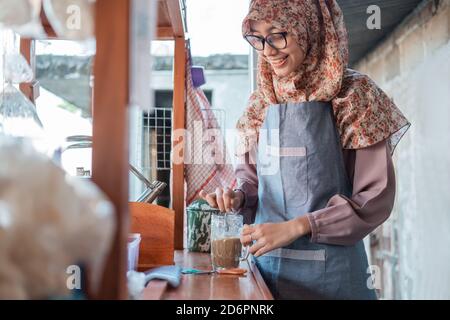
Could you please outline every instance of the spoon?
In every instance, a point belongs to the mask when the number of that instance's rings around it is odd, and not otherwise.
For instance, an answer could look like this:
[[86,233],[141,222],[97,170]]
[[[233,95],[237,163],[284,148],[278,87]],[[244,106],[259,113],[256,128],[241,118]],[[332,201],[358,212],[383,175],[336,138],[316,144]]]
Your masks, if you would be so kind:
[[184,269],[180,272],[183,274],[211,274],[215,273],[220,274],[242,275],[244,275],[247,273],[247,270],[242,268],[231,268],[231,269],[212,270],[208,270],[188,269]]

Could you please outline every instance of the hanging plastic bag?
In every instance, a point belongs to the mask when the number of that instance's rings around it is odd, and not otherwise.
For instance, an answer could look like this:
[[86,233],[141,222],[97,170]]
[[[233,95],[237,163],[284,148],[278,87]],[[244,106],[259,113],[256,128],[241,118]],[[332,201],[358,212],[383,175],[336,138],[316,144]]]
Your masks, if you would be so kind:
[[3,92],[0,95],[0,121],[3,125],[4,134],[19,137],[41,138],[44,134],[43,130],[43,126],[39,118],[34,105],[17,89],[12,85],[10,84],[5,87]]
[[46,35],[41,23],[40,16],[42,0],[0,0],[0,27],[10,28],[23,36],[31,38],[46,38]]
[[17,35],[12,31],[4,31],[4,42],[5,52],[3,56],[4,74],[4,83],[3,90],[0,94],[0,123],[2,123],[2,132],[6,135],[23,138],[30,139],[37,150],[52,157],[55,146],[52,145],[51,138],[46,133],[40,120],[35,106],[21,91],[17,89],[17,85],[24,82],[31,82],[34,77],[33,72],[25,58],[18,51],[18,46]]
[[94,0],[43,0],[43,8],[50,24],[58,37],[62,39],[71,40],[91,40],[94,36]]
[[64,171],[43,155],[37,152],[25,141],[0,135],[0,299],[42,299],[66,297],[71,298],[77,288],[86,293],[85,278],[89,279],[89,291],[95,294],[101,279],[105,261],[110,249],[115,223],[113,217],[113,207],[97,187],[91,182],[68,176]]

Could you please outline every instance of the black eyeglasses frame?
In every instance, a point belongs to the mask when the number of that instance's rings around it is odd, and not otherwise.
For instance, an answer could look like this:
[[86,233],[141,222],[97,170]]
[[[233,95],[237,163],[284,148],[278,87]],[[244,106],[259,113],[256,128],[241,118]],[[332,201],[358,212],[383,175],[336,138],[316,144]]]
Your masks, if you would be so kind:
[[[286,48],[287,46],[287,40],[286,35],[287,37],[288,32],[277,32],[275,33],[271,33],[269,34],[265,37],[258,36],[250,34],[245,35],[244,38],[255,50],[260,51],[264,51],[265,47],[265,43],[266,43],[271,47],[277,50],[282,50]],[[285,43],[283,47],[279,48],[276,47],[271,44],[267,39],[271,36],[273,36],[274,35],[282,35]],[[257,38],[261,40],[262,44],[262,49],[259,49],[254,46],[249,39],[250,38]]]

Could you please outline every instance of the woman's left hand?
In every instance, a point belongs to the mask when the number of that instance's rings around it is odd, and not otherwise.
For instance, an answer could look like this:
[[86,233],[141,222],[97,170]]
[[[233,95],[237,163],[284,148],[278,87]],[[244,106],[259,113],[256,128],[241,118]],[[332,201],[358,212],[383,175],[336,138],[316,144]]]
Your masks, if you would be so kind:
[[242,244],[247,245],[255,241],[253,245],[249,249],[249,253],[253,254],[256,257],[260,256],[272,250],[289,245],[298,238],[310,232],[308,217],[303,216],[303,217],[288,221],[279,223],[267,223],[256,225],[244,225],[241,236],[241,240]]

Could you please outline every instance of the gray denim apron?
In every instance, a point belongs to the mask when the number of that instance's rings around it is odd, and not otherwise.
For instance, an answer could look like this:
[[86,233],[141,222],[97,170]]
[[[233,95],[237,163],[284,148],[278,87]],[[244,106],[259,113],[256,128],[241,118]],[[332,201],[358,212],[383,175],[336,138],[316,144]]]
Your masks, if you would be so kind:
[[[255,219],[256,224],[287,221],[297,217],[326,207],[328,200],[337,193],[351,198],[352,186],[348,178],[343,160],[342,149],[333,114],[331,104],[326,102],[305,102],[271,105],[267,110],[266,116],[260,132],[257,161],[258,187],[258,207]],[[298,239],[288,246],[269,252],[258,258],[254,258],[257,266],[276,299],[377,299],[374,290],[368,288],[369,278],[367,257],[362,240],[352,246],[342,246],[311,243],[309,235]]]

